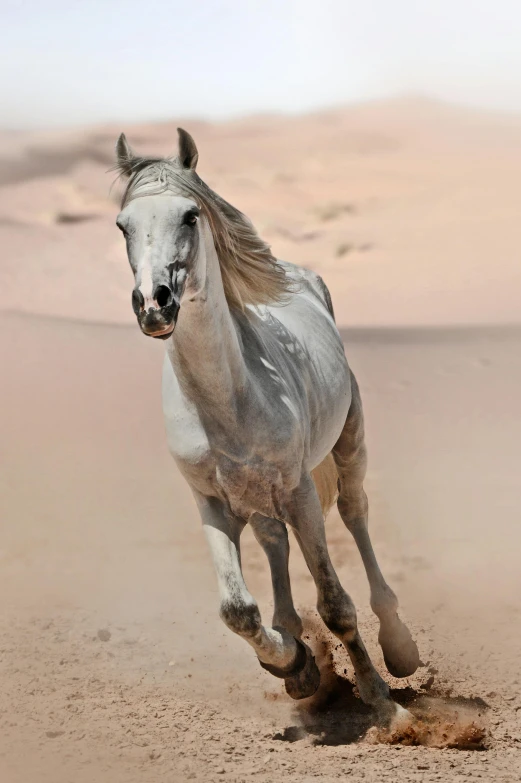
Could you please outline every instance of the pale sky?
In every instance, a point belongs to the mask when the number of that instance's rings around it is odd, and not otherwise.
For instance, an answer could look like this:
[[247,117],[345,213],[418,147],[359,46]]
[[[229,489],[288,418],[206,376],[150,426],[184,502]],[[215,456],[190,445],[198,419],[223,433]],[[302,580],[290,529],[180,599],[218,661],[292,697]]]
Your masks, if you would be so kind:
[[269,111],[299,111],[393,95],[414,93],[471,105],[521,112],[521,1],[513,0],[182,0],[0,0],[0,127],[14,128],[186,117],[219,118]]

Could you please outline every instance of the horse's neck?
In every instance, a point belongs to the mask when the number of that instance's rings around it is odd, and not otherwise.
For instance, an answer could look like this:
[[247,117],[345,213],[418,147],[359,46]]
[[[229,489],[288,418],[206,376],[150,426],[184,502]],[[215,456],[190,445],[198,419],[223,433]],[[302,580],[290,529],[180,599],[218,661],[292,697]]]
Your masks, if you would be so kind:
[[220,267],[210,230],[206,222],[200,221],[200,251],[194,267],[189,276],[183,297],[177,323],[172,337],[168,344],[168,352],[176,375],[185,393],[196,405],[201,404],[213,417],[228,418],[233,409],[232,400],[237,393],[244,390],[246,379],[246,370],[236,329],[225,297]]

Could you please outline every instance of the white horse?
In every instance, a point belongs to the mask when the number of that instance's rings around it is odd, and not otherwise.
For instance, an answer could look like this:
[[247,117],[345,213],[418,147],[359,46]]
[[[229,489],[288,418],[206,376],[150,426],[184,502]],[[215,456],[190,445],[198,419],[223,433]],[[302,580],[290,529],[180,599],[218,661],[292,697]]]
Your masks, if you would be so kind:
[[[295,699],[311,696],[319,686],[320,676],[310,649],[301,641],[302,623],[293,605],[288,569],[289,544],[286,524],[292,528],[317,587],[317,609],[327,627],[343,642],[353,665],[360,695],[388,723],[404,712],[391,700],[388,686],[373,667],[358,630],[355,606],[341,585],[329,557],[323,519],[336,498],[342,519],[356,541],[371,588],[371,606],[381,622],[379,637],[388,670],[396,677],[410,676],[420,664],[417,647],[397,613],[398,600],[382,576],[369,538],[367,522],[368,503],[363,487],[366,464],[362,407],[357,383],[347,364],[327,288],[319,276],[310,271],[275,259],[246,217],[208,188],[195,172],[199,153],[189,133],[179,129],[179,154],[174,159],[136,157],[122,134],[117,143],[117,168],[128,180],[117,224],[125,236],[129,261],[136,279],[131,301],[142,333],[167,341],[163,373],[163,406],[169,449],[195,496],[215,566],[220,597],[220,615],[226,625],[252,645],[263,668],[285,680],[286,691]],[[248,522],[269,560],[274,594],[273,626],[264,626],[256,602],[247,589],[241,569],[239,536]]]

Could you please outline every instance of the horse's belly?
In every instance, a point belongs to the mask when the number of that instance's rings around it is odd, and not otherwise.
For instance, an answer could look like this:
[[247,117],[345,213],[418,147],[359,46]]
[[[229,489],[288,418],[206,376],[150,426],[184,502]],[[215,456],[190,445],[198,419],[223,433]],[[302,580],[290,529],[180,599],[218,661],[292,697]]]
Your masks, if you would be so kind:
[[312,387],[308,395],[309,413],[309,457],[308,468],[312,469],[319,465],[331,451],[341,434],[345,424],[351,402],[351,391],[349,369],[344,357],[343,361],[339,361],[331,367],[326,367],[318,374],[322,382]]
[[350,373],[341,338],[334,322],[323,304],[317,304],[316,298],[308,294],[303,290],[300,296],[295,297],[289,306],[268,308],[269,312],[286,327],[288,333],[296,336],[302,349],[302,355],[299,359],[303,365],[308,367],[309,381],[307,385],[307,414],[309,418],[309,468],[313,468],[320,464],[334,446],[343,429],[351,402]]
[[310,442],[310,468],[312,469],[319,465],[331,451],[341,434],[346,421],[351,401],[351,391],[348,377],[338,394],[317,406],[320,412],[311,425]]

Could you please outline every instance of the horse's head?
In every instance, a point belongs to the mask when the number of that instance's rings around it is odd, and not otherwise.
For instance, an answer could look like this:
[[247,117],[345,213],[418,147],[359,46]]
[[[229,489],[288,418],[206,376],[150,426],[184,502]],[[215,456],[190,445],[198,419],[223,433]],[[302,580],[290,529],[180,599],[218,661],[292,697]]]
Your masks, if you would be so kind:
[[135,286],[132,293],[132,306],[143,334],[165,340],[174,330],[190,265],[198,253],[199,235],[197,228],[200,212],[197,202],[189,196],[179,194],[172,185],[170,173],[177,170],[188,175],[193,174],[199,156],[194,141],[186,131],[179,129],[179,153],[176,159],[165,161],[135,156],[122,133],[117,142],[117,167],[123,175],[130,179],[116,223],[125,237],[128,257],[135,279]]

